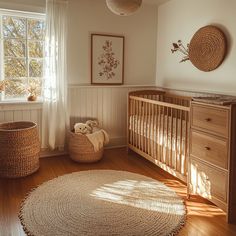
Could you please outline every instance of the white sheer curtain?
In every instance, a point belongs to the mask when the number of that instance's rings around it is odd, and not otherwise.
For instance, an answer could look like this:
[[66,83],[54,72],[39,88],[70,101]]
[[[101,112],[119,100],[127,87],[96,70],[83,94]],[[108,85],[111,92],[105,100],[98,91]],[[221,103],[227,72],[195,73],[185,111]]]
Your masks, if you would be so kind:
[[46,0],[46,25],[45,48],[45,62],[44,81],[43,92],[44,98],[42,116],[42,148],[46,148],[64,150],[66,133],[68,121],[67,110],[67,61],[66,57],[67,39],[67,0]]

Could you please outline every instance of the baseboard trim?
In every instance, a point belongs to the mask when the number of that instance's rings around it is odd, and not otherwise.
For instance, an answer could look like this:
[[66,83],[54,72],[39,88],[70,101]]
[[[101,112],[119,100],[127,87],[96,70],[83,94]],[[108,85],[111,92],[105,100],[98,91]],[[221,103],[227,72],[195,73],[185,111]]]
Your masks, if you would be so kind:
[[121,148],[125,148],[128,146],[126,145],[118,145],[114,146],[108,146],[103,149],[107,149],[105,150],[113,149]]
[[68,151],[60,151],[56,150],[56,151],[45,150],[41,150],[40,154],[40,158],[52,157],[59,156],[68,155]]
[[[108,150],[110,149],[123,148],[127,147],[126,138],[127,137],[114,137],[110,138],[110,141],[108,145],[103,148]],[[57,156],[69,155],[69,154],[68,150],[62,151],[56,150],[52,151],[48,149],[42,149],[40,153],[40,158],[54,157]]]
[[123,136],[124,137],[110,137],[110,140],[108,145],[106,146],[109,147],[126,146],[127,144],[127,137]]

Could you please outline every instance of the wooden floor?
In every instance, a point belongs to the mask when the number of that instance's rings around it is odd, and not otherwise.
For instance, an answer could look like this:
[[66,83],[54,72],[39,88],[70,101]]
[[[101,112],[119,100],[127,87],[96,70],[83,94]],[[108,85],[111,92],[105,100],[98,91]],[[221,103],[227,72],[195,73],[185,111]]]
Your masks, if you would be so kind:
[[183,236],[217,236],[236,235],[236,226],[227,224],[226,221],[225,213],[218,208],[202,198],[192,197],[188,202],[186,199],[186,186],[151,163],[134,153],[127,154],[125,149],[114,149],[106,150],[104,157],[100,162],[92,164],[79,164],[72,161],[66,156],[60,157],[56,157],[44,158],[40,160],[40,170],[36,173],[28,177],[17,179],[0,179],[0,236],[20,236],[25,235],[23,231],[17,216],[20,204],[22,200],[31,189],[44,182],[58,176],[76,171],[95,169],[109,169],[130,171],[145,175],[161,181],[176,191],[179,195],[185,199],[187,208],[187,221],[185,227],[180,231],[179,235]]

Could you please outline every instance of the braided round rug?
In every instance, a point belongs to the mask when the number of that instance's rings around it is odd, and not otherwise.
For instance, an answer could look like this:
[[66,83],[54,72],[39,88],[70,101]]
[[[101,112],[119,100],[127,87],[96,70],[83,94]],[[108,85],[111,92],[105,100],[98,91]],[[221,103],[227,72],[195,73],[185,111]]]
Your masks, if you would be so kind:
[[50,236],[54,235],[61,236],[106,235],[156,235],[160,236],[165,235],[176,235],[184,225],[186,214],[186,209],[182,199],[171,189],[162,183],[151,178],[141,175],[123,171],[105,170],[94,170],[92,171],[86,171],[76,172],[59,177],[44,183],[29,193],[23,202],[19,215],[20,220],[27,235],[34,236]]

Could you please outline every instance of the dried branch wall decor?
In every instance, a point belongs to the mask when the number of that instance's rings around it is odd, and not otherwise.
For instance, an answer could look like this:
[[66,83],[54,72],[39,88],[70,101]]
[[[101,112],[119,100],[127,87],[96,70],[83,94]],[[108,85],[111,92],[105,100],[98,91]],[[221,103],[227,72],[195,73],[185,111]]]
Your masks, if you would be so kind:
[[184,62],[190,60],[193,65],[200,70],[205,72],[213,70],[220,66],[224,59],[226,54],[227,48],[227,43],[225,34],[216,26],[209,25],[199,29],[194,35],[191,40],[189,44],[185,47],[180,39],[177,43],[173,43],[173,47],[171,50],[172,53],[179,52],[183,54],[183,59],[179,62]]
[[179,39],[177,43],[173,43],[173,49],[171,49],[171,51],[172,53],[177,52],[179,52],[183,54],[183,56],[180,62],[180,63],[189,60],[189,44],[187,44],[187,47],[184,46],[181,40],[180,41]]

